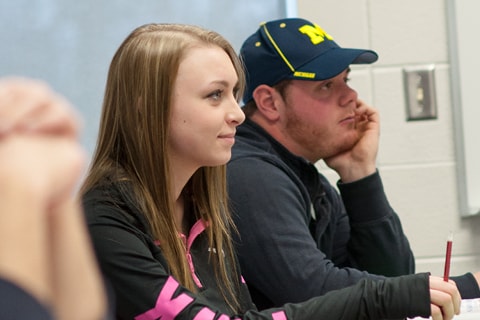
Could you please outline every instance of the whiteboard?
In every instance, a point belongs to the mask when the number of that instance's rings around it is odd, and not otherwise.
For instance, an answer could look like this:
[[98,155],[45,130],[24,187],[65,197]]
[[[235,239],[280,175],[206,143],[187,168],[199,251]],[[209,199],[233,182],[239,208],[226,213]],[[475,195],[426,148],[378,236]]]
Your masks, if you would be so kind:
[[69,100],[79,111],[84,121],[81,141],[89,155],[93,153],[96,140],[106,77],[111,58],[120,44],[133,29],[145,23],[158,22],[170,22],[194,24],[217,31],[227,38],[238,52],[245,38],[255,32],[261,22],[295,14],[295,0],[249,0],[235,1],[213,0],[154,0],[132,1],[123,0],[111,1],[83,0],[0,0],[0,76],[26,76],[44,80]]
[[480,44],[479,40],[480,22],[477,15],[480,11],[480,0],[447,0],[447,10],[449,26],[449,42],[451,61],[451,75],[453,114],[455,132],[458,175],[458,190],[462,216],[471,216],[479,213],[480,209],[480,127],[477,123],[480,119]]

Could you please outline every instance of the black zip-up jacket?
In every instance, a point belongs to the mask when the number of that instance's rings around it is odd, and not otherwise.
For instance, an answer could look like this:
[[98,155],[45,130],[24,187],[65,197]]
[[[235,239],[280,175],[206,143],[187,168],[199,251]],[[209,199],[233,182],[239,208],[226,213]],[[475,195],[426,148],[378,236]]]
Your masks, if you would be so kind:
[[197,319],[201,320],[218,319],[272,319],[276,320],[293,319],[327,319],[331,320],[394,319],[418,316],[428,316],[430,312],[428,274],[413,275],[378,281],[366,279],[349,288],[331,292],[324,296],[314,298],[299,304],[287,304],[282,307],[259,311],[254,307],[244,281],[238,279],[240,288],[237,294],[242,310],[236,314],[229,309],[219,292],[208,257],[210,252],[204,231],[205,224],[199,221],[193,226],[191,232],[185,239],[188,254],[190,258],[192,275],[198,287],[198,294],[193,294],[181,286],[171,275],[158,242],[152,237],[143,215],[131,201],[131,195],[125,192],[128,188],[111,185],[107,187],[93,189],[84,196],[83,203],[89,229],[102,271],[115,291],[117,319],[153,320],[158,319]]
[[[337,183],[339,193],[317,169],[314,164],[292,154],[259,126],[248,119],[238,127],[232,158],[227,167],[229,193],[234,218],[239,234],[236,240],[239,259],[243,274],[251,292],[254,303],[261,309],[281,305],[287,302],[297,302],[354,284],[364,278],[377,279],[383,276],[396,276],[414,273],[414,258],[398,216],[391,207],[385,194],[379,172],[352,183]],[[456,279],[464,299],[477,297],[480,293],[472,274],[468,274]]]

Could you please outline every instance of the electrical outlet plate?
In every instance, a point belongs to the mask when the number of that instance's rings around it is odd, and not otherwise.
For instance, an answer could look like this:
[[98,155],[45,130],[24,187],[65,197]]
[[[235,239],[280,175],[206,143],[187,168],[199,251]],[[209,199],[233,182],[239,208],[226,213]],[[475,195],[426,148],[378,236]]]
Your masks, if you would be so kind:
[[407,111],[407,121],[418,120],[437,119],[436,95],[434,73],[435,68],[434,65],[423,65],[421,66],[408,67],[403,69],[404,86]]

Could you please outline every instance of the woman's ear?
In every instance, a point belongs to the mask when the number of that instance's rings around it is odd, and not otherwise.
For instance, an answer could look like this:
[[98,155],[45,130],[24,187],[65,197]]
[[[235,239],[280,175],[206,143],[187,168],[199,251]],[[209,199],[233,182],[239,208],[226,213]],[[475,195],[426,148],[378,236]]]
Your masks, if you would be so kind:
[[270,121],[274,121],[278,119],[279,115],[278,108],[277,109],[278,99],[280,96],[278,92],[273,88],[267,85],[263,84],[257,87],[253,92],[253,98],[255,101],[257,107],[257,111]]

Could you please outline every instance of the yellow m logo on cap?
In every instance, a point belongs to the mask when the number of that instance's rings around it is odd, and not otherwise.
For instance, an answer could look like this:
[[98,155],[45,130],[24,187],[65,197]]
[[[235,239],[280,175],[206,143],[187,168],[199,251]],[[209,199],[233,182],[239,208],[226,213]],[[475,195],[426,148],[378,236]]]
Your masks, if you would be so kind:
[[307,35],[310,39],[311,42],[315,45],[319,44],[325,40],[325,38],[329,40],[333,40],[333,37],[328,34],[319,26],[315,24],[313,26],[311,25],[305,25],[299,28],[299,31],[303,34]]

